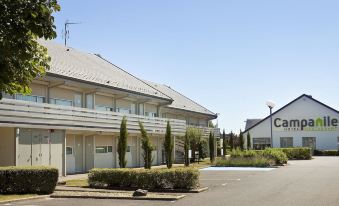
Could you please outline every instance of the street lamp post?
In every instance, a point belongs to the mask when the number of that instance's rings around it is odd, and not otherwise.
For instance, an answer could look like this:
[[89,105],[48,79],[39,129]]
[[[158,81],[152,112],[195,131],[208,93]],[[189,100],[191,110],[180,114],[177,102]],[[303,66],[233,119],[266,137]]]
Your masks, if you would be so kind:
[[272,101],[268,100],[266,103],[267,107],[268,106],[270,110],[270,131],[271,137],[270,135],[271,143],[271,148],[273,148],[273,135],[272,120],[272,110],[275,106],[275,103]]

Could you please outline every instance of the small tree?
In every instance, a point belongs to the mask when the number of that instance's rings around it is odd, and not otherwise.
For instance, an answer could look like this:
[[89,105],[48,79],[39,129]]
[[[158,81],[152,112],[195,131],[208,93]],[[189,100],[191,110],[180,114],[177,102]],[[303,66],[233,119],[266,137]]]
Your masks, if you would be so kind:
[[143,122],[139,122],[139,125],[142,136],[141,141],[143,152],[144,164],[144,168],[147,169],[151,169],[152,164],[153,160],[152,155],[153,147],[151,143],[148,135],[142,123]]
[[195,154],[198,149],[199,152],[199,147],[201,142],[202,136],[202,131],[200,129],[196,128],[189,127],[188,129],[187,127],[187,131],[190,142],[191,147],[190,147],[192,151],[192,162],[195,162],[195,158],[196,158]]
[[244,139],[242,131],[240,129],[239,138],[239,145],[241,150],[244,150]]
[[118,152],[119,164],[121,168],[125,168],[127,163],[126,159],[125,161],[125,156],[127,149],[127,139],[128,135],[127,126],[127,120],[125,116],[124,116],[121,123],[120,132],[120,136],[118,142]]
[[225,129],[223,131],[223,154],[225,157],[227,150],[226,152],[227,146],[227,142],[226,138]]
[[234,148],[234,135],[232,131],[231,130],[229,142],[229,144],[232,151]]
[[184,158],[185,166],[189,166],[190,162],[189,157],[189,139],[187,129],[185,134],[184,141]]
[[202,138],[199,143],[198,145],[199,159],[205,159],[208,155],[208,143],[206,139]]
[[166,161],[167,168],[171,169],[173,162],[172,154],[173,150],[173,141],[172,137],[171,130],[170,122],[168,120],[167,125],[165,137],[164,146],[165,151]]
[[214,141],[215,143],[214,138],[214,134],[213,136],[212,132],[210,132],[209,137],[209,145],[210,155],[210,159],[211,163],[213,163],[215,158],[215,154]]
[[249,131],[247,134],[247,149],[250,150],[251,148],[251,139]]

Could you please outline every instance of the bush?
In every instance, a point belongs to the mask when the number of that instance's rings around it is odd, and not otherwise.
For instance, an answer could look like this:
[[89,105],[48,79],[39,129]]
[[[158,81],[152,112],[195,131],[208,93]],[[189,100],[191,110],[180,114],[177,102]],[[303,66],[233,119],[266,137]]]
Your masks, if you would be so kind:
[[288,160],[287,155],[282,151],[281,150],[272,148],[273,149],[267,148],[264,151],[263,149],[262,155],[267,158],[273,159],[274,160],[276,165],[279,165],[286,164]]
[[269,167],[275,165],[275,161],[272,159],[260,156],[256,156],[254,157],[240,157],[222,158],[218,158],[216,161],[216,167]]
[[0,167],[0,194],[50,194],[54,192],[58,179],[58,169],[50,167],[41,167],[43,166],[35,167],[16,167]]
[[197,169],[187,168],[173,168],[171,169],[154,169],[150,170],[140,169],[94,169],[90,170],[89,177],[89,183],[90,187],[104,186],[111,187],[135,188],[152,189],[189,189],[198,187],[199,183],[199,172]]
[[232,150],[230,153],[230,155],[232,158],[239,157],[254,157],[260,155],[259,153],[261,153],[261,151],[247,150],[241,151],[238,147],[236,150]]
[[314,155],[319,156],[339,156],[339,151],[335,150],[314,150]]
[[284,152],[287,156],[289,160],[310,160],[312,157],[312,152],[311,148],[305,147],[297,147],[293,148],[275,148],[276,150],[280,150]]

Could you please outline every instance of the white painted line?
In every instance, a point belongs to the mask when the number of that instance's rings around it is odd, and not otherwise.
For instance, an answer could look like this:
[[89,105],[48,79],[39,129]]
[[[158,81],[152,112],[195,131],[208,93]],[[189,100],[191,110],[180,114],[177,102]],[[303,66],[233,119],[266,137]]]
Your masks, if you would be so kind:
[[227,183],[223,183],[225,184],[222,184],[222,186],[226,186]]
[[209,168],[200,169],[203,171],[271,171],[277,168],[265,168],[249,167],[207,167]]

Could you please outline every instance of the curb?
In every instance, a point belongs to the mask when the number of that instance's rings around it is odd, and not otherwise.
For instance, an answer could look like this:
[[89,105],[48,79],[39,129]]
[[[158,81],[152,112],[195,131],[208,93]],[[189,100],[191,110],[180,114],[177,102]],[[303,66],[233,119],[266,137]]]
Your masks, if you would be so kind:
[[[93,188],[93,189],[90,188],[86,190],[87,189],[80,189],[82,188],[76,189],[62,189],[58,188],[54,190],[57,191],[65,191],[82,192],[105,192],[107,193],[121,191],[135,191],[133,190],[120,190],[110,189],[112,190],[106,189],[97,189]],[[191,190],[149,190],[149,192],[160,193],[200,193],[208,190],[210,188],[206,187],[204,187],[200,188]],[[75,188],[77,187],[72,187]]]
[[155,197],[110,197],[94,196],[85,196],[77,195],[79,196],[65,195],[52,195],[49,197],[54,198],[74,198],[91,199],[116,199],[133,200],[145,200],[162,201],[175,201],[181,199],[185,197],[185,195],[181,195],[176,197],[170,197],[166,198],[162,197],[157,198]]
[[19,198],[11,200],[0,201],[0,204],[9,203],[21,201],[27,200],[31,200],[42,199],[48,197],[50,197],[50,195],[39,195],[41,196],[36,196],[23,198]]

